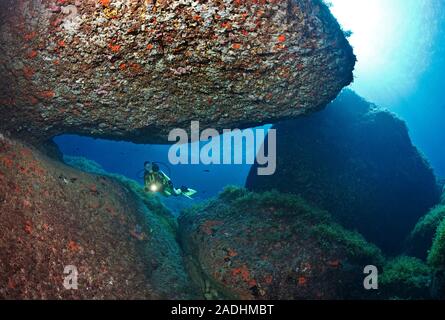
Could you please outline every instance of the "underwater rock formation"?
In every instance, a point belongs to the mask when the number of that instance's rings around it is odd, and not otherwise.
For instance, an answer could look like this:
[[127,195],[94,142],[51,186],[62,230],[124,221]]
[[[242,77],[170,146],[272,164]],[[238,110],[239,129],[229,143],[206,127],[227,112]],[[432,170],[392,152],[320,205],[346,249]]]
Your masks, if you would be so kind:
[[[185,272],[179,247],[175,239],[174,225],[168,223],[169,212],[154,200],[140,198],[128,182],[123,184],[114,178],[88,174],[67,166],[23,145],[0,136],[0,298],[15,299],[147,299],[165,298],[180,299],[194,297]],[[78,273],[78,290],[66,290],[64,286],[64,271],[66,266],[76,266]]]
[[[110,173],[104,170],[99,164],[94,161],[81,157],[64,156],[64,162],[82,171],[112,178],[129,189],[136,197],[133,199],[139,208],[138,213],[141,229],[149,230],[150,237],[148,241],[144,241],[140,247],[142,257],[147,265],[146,273],[149,282],[156,291],[161,297],[170,299],[198,298],[202,296],[196,295],[196,288],[190,285],[189,278],[186,271],[182,257],[182,252],[177,241],[177,223],[176,219],[177,213],[166,207],[164,200],[155,195],[147,194],[139,183],[122,175]],[[137,235],[132,232],[133,237]]]
[[0,130],[30,142],[40,142],[62,133],[74,133],[143,142],[166,141],[169,130],[179,127],[188,128],[191,120],[200,120],[202,127],[226,128],[247,126],[309,113],[322,108],[334,98],[342,88],[351,82],[355,58],[351,48],[337,22],[321,0],[208,1],[178,0],[87,0],[2,0],[0,6],[0,109],[5,120],[0,123]]
[[346,89],[326,110],[307,117],[277,124],[274,128],[277,129],[277,172],[272,176],[258,176],[256,164],[251,170],[246,185],[249,190],[260,191],[276,189],[282,192],[300,195],[312,204],[328,211],[347,227],[359,231],[368,241],[372,241],[388,253],[400,252],[406,238],[420,217],[439,201],[439,195],[434,174],[428,163],[412,144],[405,123],[387,111],[381,110],[365,101],[353,92]]
[[218,198],[184,212],[179,218],[180,237],[184,251],[188,256],[188,265],[192,279],[200,286],[207,299],[223,298],[242,299],[330,299],[370,298],[373,293],[363,289],[363,268],[367,265],[382,266],[383,259],[378,248],[368,243],[357,233],[346,230],[334,223],[327,213],[311,207],[299,197],[272,192],[258,194],[234,187],[228,187]]

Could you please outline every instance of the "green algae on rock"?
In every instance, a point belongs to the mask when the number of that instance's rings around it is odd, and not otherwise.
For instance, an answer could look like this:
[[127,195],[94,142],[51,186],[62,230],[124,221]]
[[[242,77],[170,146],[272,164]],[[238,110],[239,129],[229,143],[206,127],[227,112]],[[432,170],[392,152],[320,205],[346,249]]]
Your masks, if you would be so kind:
[[439,226],[445,219],[445,204],[439,204],[430,210],[425,216],[421,217],[411,233],[409,237],[408,242],[407,249],[409,253],[418,257],[425,259],[428,253],[428,250],[431,248],[434,236]]
[[427,299],[431,298],[430,291],[432,280],[432,269],[423,261],[413,257],[403,256],[399,256],[387,262],[383,268],[383,272],[379,278],[380,294],[386,299]]
[[309,113],[322,108],[352,81],[355,56],[338,23],[321,0],[212,1],[176,0],[114,0],[105,2],[64,0],[62,4],[55,0],[2,0],[0,5],[0,106],[3,116],[10,120],[0,123],[0,129],[28,141],[42,141],[62,133],[74,133],[143,142],[166,141],[169,130],[179,127],[187,128],[192,120],[200,120],[203,127],[211,127],[219,129],[250,126]]
[[409,238],[407,251],[412,254],[427,260],[428,265],[433,270],[434,276],[432,277],[431,292],[431,296],[437,299],[441,299],[445,298],[445,203],[444,201],[445,189],[441,198],[441,203],[430,210],[426,215],[421,218],[411,233]]
[[363,267],[369,264],[381,266],[384,260],[378,248],[368,243],[357,233],[345,230],[334,222],[326,212],[313,208],[299,197],[272,192],[259,194],[235,187],[229,187],[218,198],[184,212],[179,218],[180,239],[192,271],[192,277],[201,288],[207,298],[266,299],[333,299],[370,297],[372,294],[363,289]]
[[437,269],[445,270],[445,219],[440,224],[436,230],[431,249],[428,255],[428,261],[431,266]]
[[445,219],[440,224],[437,229],[434,237],[432,246],[429,252],[427,261],[434,271],[434,276],[432,290],[433,297],[439,299],[445,299]]

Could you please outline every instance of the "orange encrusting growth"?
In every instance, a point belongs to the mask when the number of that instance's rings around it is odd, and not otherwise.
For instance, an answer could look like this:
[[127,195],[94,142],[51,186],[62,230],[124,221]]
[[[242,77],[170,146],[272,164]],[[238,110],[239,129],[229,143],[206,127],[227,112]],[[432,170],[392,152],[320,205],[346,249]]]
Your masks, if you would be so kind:
[[110,4],[111,0],[100,0],[100,2],[104,7],[108,7]]

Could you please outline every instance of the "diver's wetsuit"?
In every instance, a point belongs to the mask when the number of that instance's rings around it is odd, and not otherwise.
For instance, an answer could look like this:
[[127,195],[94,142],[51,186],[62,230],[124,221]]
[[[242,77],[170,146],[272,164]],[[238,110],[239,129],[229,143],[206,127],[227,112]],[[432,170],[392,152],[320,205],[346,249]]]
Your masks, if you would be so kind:
[[174,188],[173,184],[171,180],[165,173],[161,171],[156,163],[151,163],[147,161],[144,164],[144,188],[146,192],[160,193],[167,197],[172,196],[179,196],[181,195],[190,199],[197,193],[197,191],[184,186],[179,189]]
[[[172,196],[170,195],[178,196],[182,193],[180,189],[175,189],[172,182],[168,176],[161,171],[152,171],[154,170],[147,171],[147,169],[144,173],[144,182],[146,191],[153,191],[158,192],[166,196]],[[154,190],[151,189],[151,186],[155,186],[156,189]]]

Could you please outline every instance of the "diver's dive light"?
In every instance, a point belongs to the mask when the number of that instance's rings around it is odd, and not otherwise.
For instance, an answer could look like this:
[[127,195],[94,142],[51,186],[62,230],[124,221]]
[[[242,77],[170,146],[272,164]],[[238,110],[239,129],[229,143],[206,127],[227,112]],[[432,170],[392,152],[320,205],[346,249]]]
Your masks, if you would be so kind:
[[158,185],[154,183],[150,185],[150,191],[155,192],[157,192],[159,189]]

